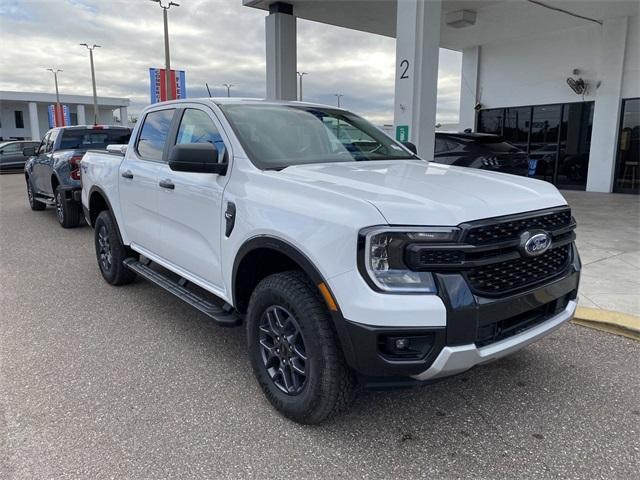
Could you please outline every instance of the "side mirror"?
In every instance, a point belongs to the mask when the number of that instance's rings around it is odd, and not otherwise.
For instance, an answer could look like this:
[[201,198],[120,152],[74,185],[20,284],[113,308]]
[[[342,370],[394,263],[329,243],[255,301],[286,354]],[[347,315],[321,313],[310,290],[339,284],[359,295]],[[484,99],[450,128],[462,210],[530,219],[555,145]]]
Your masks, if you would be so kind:
[[25,147],[22,151],[23,156],[28,157],[35,156],[36,154],[36,147]]
[[407,141],[405,142],[401,142],[403,146],[404,146],[414,154],[417,155],[417,149],[415,145],[415,144],[412,143]]
[[225,175],[228,167],[227,163],[218,163],[218,150],[212,143],[192,143],[190,144],[179,144],[174,146],[169,155],[169,166],[171,170],[177,171],[199,173],[210,173],[214,174]]

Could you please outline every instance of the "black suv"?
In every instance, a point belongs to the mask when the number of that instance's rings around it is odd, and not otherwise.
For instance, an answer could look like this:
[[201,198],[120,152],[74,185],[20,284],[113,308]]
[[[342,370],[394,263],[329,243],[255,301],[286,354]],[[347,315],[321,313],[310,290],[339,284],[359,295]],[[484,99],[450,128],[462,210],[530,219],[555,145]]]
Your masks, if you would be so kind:
[[473,133],[461,133],[435,132],[435,150],[434,161],[438,163],[482,169],[525,176],[529,175],[529,159],[527,154],[508,142],[502,137],[496,135]]

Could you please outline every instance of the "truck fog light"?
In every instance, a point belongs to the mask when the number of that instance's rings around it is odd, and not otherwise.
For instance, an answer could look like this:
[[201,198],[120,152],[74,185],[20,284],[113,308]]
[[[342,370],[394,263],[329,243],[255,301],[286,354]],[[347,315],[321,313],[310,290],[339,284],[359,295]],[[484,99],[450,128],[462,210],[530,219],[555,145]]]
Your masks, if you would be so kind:
[[395,341],[395,349],[400,350],[405,350],[409,348],[409,343],[410,343],[408,338],[397,338]]
[[384,335],[378,338],[378,344],[379,352],[385,357],[396,360],[414,360],[424,358],[432,348],[435,342],[435,334],[426,332],[409,336],[389,335]]

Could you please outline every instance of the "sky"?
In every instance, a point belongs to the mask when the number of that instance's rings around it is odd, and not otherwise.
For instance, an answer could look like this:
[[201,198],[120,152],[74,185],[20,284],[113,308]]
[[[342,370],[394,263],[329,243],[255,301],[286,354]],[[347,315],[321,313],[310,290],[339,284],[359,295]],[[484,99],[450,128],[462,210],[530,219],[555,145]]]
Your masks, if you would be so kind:
[[[45,69],[53,67],[65,70],[58,75],[61,94],[92,95],[88,51],[79,43],[100,44],[94,55],[98,95],[130,98],[129,114],[135,116],[149,103],[149,68],[164,66],[163,24],[161,7],[148,0],[0,0],[0,90],[54,92],[52,74]],[[170,46],[172,68],[186,70],[187,96],[192,97],[207,96],[205,81],[215,97],[227,95],[222,83],[233,83],[232,96],[265,97],[265,11],[242,6],[242,0],[174,0],[181,5],[169,11]],[[393,113],[395,39],[298,19],[298,70],[309,72],[303,81],[304,100],[335,105],[335,93],[343,94],[341,105],[379,124],[392,123]],[[440,49],[437,123],[457,123],[460,85],[461,53]]]

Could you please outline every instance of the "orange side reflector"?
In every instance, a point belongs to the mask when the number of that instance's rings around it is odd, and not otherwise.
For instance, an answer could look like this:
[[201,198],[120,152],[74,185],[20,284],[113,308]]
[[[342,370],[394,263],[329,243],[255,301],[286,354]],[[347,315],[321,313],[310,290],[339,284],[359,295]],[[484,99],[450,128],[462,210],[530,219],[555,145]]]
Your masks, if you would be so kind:
[[324,282],[318,284],[319,290],[324,298],[327,305],[331,311],[337,312],[338,308],[336,303],[333,298],[328,288]]

